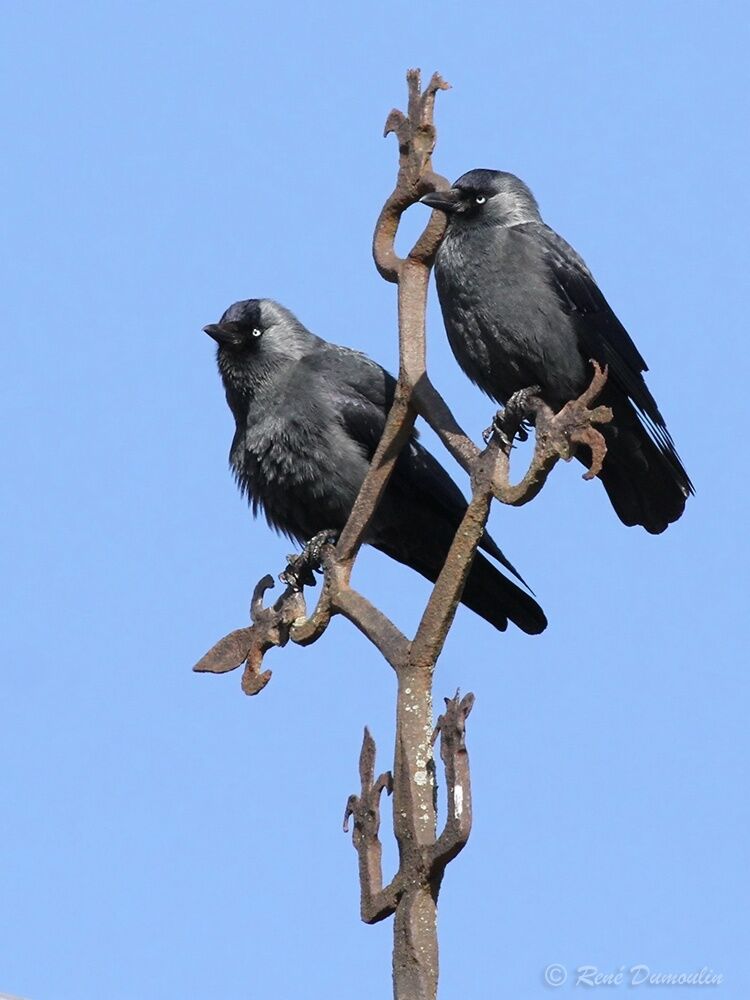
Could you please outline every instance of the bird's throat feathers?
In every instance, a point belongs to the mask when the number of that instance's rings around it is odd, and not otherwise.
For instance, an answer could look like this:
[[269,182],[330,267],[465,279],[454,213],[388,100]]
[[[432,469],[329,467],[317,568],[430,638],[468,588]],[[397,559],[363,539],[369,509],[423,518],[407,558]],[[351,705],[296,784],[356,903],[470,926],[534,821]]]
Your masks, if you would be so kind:
[[283,371],[288,368],[289,360],[286,356],[269,351],[254,357],[250,364],[247,358],[220,347],[217,351],[217,364],[225,389],[227,401],[235,416],[239,419],[245,416],[249,407],[269,391]]

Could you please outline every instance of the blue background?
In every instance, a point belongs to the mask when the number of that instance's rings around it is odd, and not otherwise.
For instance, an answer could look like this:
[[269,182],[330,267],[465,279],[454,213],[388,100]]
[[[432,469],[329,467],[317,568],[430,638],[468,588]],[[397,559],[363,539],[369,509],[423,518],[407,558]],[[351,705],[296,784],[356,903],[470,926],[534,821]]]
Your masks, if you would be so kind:
[[[580,466],[559,466],[541,497],[523,510],[494,509],[492,531],[530,582],[551,619],[543,637],[499,633],[461,610],[437,670],[436,694],[471,689],[478,695],[469,733],[476,815],[471,844],[448,871],[440,901],[442,997],[542,997],[544,966],[591,964],[608,973],[639,962],[664,973],[710,968],[725,975],[722,998],[747,997],[747,969],[746,366],[748,17],[745,4],[692,2],[516,3],[379,5],[260,3],[11,3],[5,8],[2,79],[3,350],[1,543],[7,580],[2,599],[0,989],[38,1000],[389,996],[391,922],[370,929],[359,922],[355,853],[339,827],[346,798],[355,788],[362,726],[370,725],[387,767],[393,739],[394,677],[372,648],[341,619],[315,647],[270,652],[273,681],[257,700],[242,696],[238,675],[195,676],[189,668],[221,634],[244,624],[255,580],[282,567],[291,545],[251,519],[225,467],[233,427],[203,327],[239,297],[276,296],[314,330],[396,367],[395,291],[377,276],[369,255],[372,226],[395,177],[396,141],[380,138],[387,111],[405,103],[405,68],[439,69],[455,89],[438,97],[436,169],[452,178],[475,165],[511,169],[531,184],[547,220],[580,250],[652,368],[650,380],[698,491],[682,520],[658,538],[618,523],[599,484],[583,484]],[[375,553],[364,552],[354,581],[404,628],[413,630],[428,592],[426,582]],[[429,370],[464,425],[477,439],[493,410],[454,365],[431,297]],[[418,206],[408,214],[401,248],[427,218]],[[395,861],[385,812],[386,864]]]

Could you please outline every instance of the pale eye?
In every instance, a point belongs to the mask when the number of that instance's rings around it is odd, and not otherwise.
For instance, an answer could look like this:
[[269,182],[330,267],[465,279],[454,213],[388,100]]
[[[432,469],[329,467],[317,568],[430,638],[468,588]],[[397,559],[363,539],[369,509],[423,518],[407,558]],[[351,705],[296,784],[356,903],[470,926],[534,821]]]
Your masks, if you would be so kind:
[[258,328],[254,328],[252,331],[252,335],[255,339],[256,338],[260,337],[262,334],[262,330]]
[[475,203],[478,205],[483,205],[486,201],[486,196],[482,195],[477,195],[475,198]]

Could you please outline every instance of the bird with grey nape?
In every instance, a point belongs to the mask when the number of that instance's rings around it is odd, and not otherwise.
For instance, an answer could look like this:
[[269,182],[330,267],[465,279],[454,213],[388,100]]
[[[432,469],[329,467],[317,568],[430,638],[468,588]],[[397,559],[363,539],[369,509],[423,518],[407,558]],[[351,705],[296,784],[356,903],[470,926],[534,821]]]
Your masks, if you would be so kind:
[[[394,396],[395,379],[360,352],[328,343],[307,330],[289,310],[269,299],[251,299],[230,305],[219,322],[203,328],[218,344],[217,363],[236,426],[229,459],[240,489],[247,497],[255,514],[261,509],[271,527],[304,544],[322,531],[343,529],[381,437]],[[368,531],[366,542],[435,582],[467,505],[459,488],[413,433],[400,455]],[[529,635],[541,632],[547,625],[545,614],[533,598],[505,576],[484,556],[477,552],[461,601],[497,628],[504,631],[509,619]],[[479,543],[482,549],[523,582],[486,531]]]
[[625,525],[641,525],[651,533],[659,533],[682,515],[687,497],[695,492],[654,398],[642,377],[648,367],[627,332],[613,312],[581,257],[557,233],[543,223],[536,200],[527,186],[511,173],[476,168],[460,177],[450,189],[424,195],[421,202],[448,215],[447,230],[435,260],[436,283],[448,339],[458,363],[471,380],[495,400],[504,404],[517,390],[539,386],[543,400],[555,410],[584,392],[592,376],[589,358],[608,366],[608,380],[599,402],[612,408],[613,422],[601,427],[608,450],[599,476],[617,515]]

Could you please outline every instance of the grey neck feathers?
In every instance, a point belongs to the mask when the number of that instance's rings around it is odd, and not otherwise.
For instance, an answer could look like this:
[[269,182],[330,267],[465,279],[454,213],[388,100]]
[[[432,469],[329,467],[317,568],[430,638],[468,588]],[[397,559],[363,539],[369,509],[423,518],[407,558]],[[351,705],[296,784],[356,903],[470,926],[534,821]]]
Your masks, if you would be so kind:
[[487,214],[495,224],[499,224],[507,228],[522,224],[541,221],[541,215],[536,201],[530,193],[514,192],[502,192],[493,197],[490,204],[492,209]]

